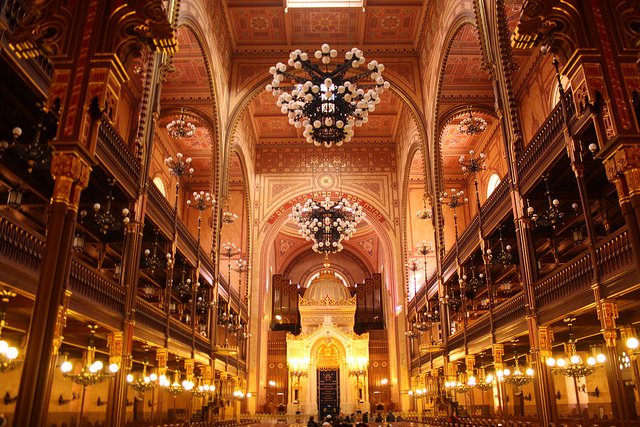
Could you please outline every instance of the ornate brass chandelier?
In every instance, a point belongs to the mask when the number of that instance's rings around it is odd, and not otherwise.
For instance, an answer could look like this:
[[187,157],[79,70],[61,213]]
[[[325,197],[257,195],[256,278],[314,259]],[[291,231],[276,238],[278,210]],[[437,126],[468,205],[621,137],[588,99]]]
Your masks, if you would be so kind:
[[309,198],[303,205],[298,203],[292,209],[291,218],[298,225],[300,234],[306,239],[314,242],[312,248],[315,252],[328,253],[340,252],[343,248],[342,241],[347,240],[355,233],[357,224],[365,217],[362,207],[357,202],[352,204],[345,199],[333,201],[327,196],[324,201],[318,203]]
[[459,127],[459,132],[466,135],[474,135],[479,133],[485,130],[487,126],[487,122],[481,117],[473,116],[471,109],[471,105],[468,108],[468,116],[461,120]]
[[363,72],[357,69],[366,62],[363,52],[355,47],[345,53],[343,62],[332,66],[330,61],[338,56],[338,52],[326,43],[314,55],[321,63],[313,63],[307,53],[297,49],[291,52],[287,63],[278,63],[268,71],[274,76],[272,82],[266,86],[266,90],[278,98],[276,104],[289,119],[289,123],[298,128],[304,128],[303,135],[308,142],[329,147],[334,144],[338,146],[353,139],[354,127],[361,126],[368,121],[368,114],[374,111],[380,100],[379,95],[391,85],[381,76],[385,66],[374,60],[369,62]]
[[185,120],[185,111],[183,107],[180,112],[180,116],[168,123],[166,127],[167,131],[171,137],[176,139],[187,138],[191,137],[195,134],[196,128],[194,124],[189,122]]

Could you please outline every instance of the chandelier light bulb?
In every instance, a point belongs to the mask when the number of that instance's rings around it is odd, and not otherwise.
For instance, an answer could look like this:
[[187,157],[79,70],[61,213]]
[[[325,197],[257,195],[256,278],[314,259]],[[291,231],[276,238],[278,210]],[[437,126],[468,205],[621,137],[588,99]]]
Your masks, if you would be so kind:
[[19,354],[19,350],[15,347],[11,346],[13,347],[9,347],[6,351],[6,358],[10,360],[16,360]]
[[119,365],[116,363],[111,363],[108,368],[109,368],[109,372],[113,373],[117,373],[119,370]]
[[599,363],[604,363],[606,360],[606,356],[604,354],[600,353],[596,355],[596,361]]
[[626,342],[626,346],[630,349],[633,350],[637,349],[640,345],[640,341],[636,338],[634,337],[629,337]]
[[61,367],[60,368],[63,373],[67,373],[71,371],[73,368],[73,366],[71,362],[69,361],[64,361],[61,365]]
[[486,376],[485,381],[486,384],[491,384],[493,382],[494,376],[491,374],[490,374]]
[[594,366],[597,362],[595,358],[595,357],[590,356],[592,357],[588,357],[587,362],[588,365],[590,366]]
[[581,360],[580,356],[574,354],[574,355],[571,356],[570,360],[572,364],[577,364],[581,362]]
[[126,377],[126,381],[129,383],[132,383],[134,380],[134,378],[132,374],[128,374]]
[[531,368],[527,368],[525,372],[527,376],[533,376],[534,374],[534,370]]
[[566,366],[566,360],[563,358],[561,358],[556,361],[556,365],[561,368],[565,366]]
[[0,354],[6,354],[7,350],[8,350],[9,346],[7,342],[3,340],[0,340]]

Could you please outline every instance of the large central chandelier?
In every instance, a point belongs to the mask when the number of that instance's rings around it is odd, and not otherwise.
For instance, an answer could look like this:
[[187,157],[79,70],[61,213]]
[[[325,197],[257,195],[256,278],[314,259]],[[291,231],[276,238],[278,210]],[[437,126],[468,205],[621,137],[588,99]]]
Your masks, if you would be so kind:
[[366,216],[358,202],[352,204],[344,198],[337,201],[331,201],[328,196],[324,200],[318,203],[309,198],[303,205],[298,203],[292,209],[291,218],[298,225],[300,234],[308,240],[314,240],[312,248],[315,252],[336,253],[343,249],[342,241],[350,238],[356,230],[356,225]]
[[[338,52],[327,44],[323,44],[321,50],[317,50],[314,55],[321,63],[312,63],[308,54],[298,49],[291,52],[287,63],[279,63],[269,69],[273,77],[273,81],[265,87],[267,91],[278,97],[276,104],[296,128],[304,128],[303,135],[308,142],[329,147],[334,144],[338,146],[351,140],[354,132],[354,126],[359,127],[368,122],[368,115],[380,101],[379,95],[391,85],[381,76],[385,66],[374,60],[368,63],[366,69],[359,71],[359,67],[365,63],[365,58],[361,49],[353,48],[345,53],[343,62],[332,66],[330,61],[338,56]],[[371,82],[365,80],[369,76]]]

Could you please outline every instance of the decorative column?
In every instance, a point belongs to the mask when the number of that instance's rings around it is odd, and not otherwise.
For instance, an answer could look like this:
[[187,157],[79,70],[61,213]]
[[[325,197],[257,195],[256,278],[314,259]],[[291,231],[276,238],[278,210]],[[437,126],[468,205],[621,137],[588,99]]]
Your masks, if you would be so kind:
[[538,344],[537,348],[532,350],[531,354],[536,375],[534,381],[536,396],[536,407],[542,419],[552,420],[551,422],[557,423],[558,419],[557,406],[555,400],[555,390],[554,381],[550,370],[545,361],[552,356],[552,346],[554,338],[553,330],[548,326],[538,326],[537,340]]
[[[494,362],[494,368],[496,372],[503,371],[504,367],[503,359],[504,353],[504,344],[492,344],[492,351]],[[500,418],[505,418],[505,413],[506,403],[504,399],[504,385],[503,380],[500,376],[496,375],[496,387],[498,399],[498,404],[499,408]]]
[[[174,51],[176,44],[174,34],[164,15],[156,12],[163,9],[162,0],[105,5],[96,0],[74,3],[54,1],[37,3],[11,36],[10,47],[19,58],[32,58],[42,55],[50,55],[54,68],[47,105],[50,110],[60,110],[56,140],[51,142],[55,149],[50,169],[55,183],[47,220],[47,234],[34,309],[29,328],[27,350],[16,409],[15,425],[45,425],[50,399],[51,385],[55,362],[53,353],[58,310],[71,267],[71,248],[81,191],[87,186],[91,169],[89,165],[97,144],[97,121],[102,118],[114,123],[121,88],[127,72],[121,67],[125,58],[138,53],[143,45],[155,50]],[[77,31],[60,32],[60,28],[72,28],[71,19],[81,23]],[[142,29],[132,32],[134,26]]]
[[56,356],[54,352],[59,347],[53,343],[59,338],[59,309],[71,266],[71,249],[81,191],[87,186],[91,169],[87,162],[74,152],[54,153],[51,165],[51,173],[54,180],[54,188],[47,219],[47,235],[38,282],[38,290],[30,323],[25,356],[15,413],[15,425],[45,425],[49,406],[52,380],[55,367]]
[[597,302],[598,317],[600,321],[602,333],[605,341],[607,359],[605,365],[605,370],[612,400],[612,408],[616,417],[626,423],[630,418],[624,386],[624,382],[618,364],[618,354],[616,346],[617,334],[616,320],[618,317],[618,311],[616,302],[612,299],[602,299]]

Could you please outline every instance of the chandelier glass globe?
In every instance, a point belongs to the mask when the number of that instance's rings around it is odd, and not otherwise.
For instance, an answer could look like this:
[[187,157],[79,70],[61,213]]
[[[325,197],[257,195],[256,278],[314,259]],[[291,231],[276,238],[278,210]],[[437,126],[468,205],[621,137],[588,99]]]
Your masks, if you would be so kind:
[[338,52],[327,44],[323,44],[313,55],[319,63],[311,62],[311,55],[298,49],[290,53],[287,63],[278,63],[269,70],[274,79],[265,87],[277,100],[276,104],[283,114],[287,114],[290,124],[303,129],[303,135],[307,141],[317,146],[323,145],[328,147],[350,141],[354,133],[354,127],[359,127],[368,122],[368,114],[374,111],[380,100],[380,94],[391,85],[381,76],[385,66],[374,60],[369,62],[364,69],[360,69],[366,62],[363,52],[355,47],[346,52],[342,61],[334,65],[330,64],[338,57]]
[[356,230],[356,225],[366,216],[358,202],[351,204],[348,200],[344,199],[333,201],[327,196],[322,202],[316,202],[309,198],[304,204],[297,204],[292,208],[291,219],[298,225],[300,234],[306,239],[314,242],[312,248],[315,252],[328,253],[340,252],[343,248],[342,241],[350,238]]

